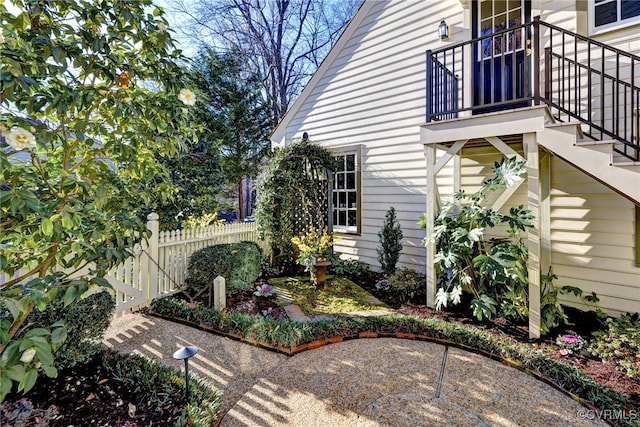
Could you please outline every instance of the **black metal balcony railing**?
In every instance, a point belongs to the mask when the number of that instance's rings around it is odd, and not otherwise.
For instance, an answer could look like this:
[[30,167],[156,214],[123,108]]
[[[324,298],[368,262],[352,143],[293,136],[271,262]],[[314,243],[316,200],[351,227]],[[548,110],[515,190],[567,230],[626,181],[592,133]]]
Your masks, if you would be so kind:
[[610,139],[619,140],[615,151],[630,159],[640,162],[640,57],[541,21],[536,17],[534,21],[437,50],[427,50],[427,122],[457,118],[460,112],[467,111],[476,114],[545,103],[558,121],[577,121],[583,123],[584,133],[595,140]]

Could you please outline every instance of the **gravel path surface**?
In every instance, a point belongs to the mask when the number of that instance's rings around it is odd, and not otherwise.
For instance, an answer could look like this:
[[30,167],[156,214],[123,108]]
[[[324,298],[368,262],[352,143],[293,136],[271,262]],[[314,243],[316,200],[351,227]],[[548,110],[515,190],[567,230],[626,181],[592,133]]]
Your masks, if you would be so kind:
[[436,397],[445,347],[434,343],[386,338],[352,340],[326,346],[289,357],[161,319],[133,314],[115,320],[103,339],[107,345],[124,352],[132,352],[154,358],[177,367],[183,367],[183,363],[172,359],[174,350],[186,345],[196,345],[201,349],[190,363],[190,371],[208,379],[224,392],[222,426],[437,426],[589,426],[606,424],[587,419],[591,413],[578,403],[552,387],[526,374],[485,357],[453,348],[448,349],[440,396]]

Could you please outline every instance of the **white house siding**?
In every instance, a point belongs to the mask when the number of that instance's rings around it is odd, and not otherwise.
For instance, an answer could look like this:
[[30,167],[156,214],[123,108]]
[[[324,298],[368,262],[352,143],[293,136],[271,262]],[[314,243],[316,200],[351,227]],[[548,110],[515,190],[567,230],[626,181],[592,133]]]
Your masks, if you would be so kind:
[[[640,268],[635,266],[635,209],[634,204],[555,156],[551,164],[551,215],[552,265],[560,285],[569,285],[578,287],[588,294],[595,292],[601,301],[599,306],[613,314],[629,312],[640,312]],[[565,302],[577,302],[572,298],[565,298]]]
[[[534,0],[533,5],[532,15],[540,14],[542,21],[596,40],[619,50],[637,55],[640,55],[640,16],[636,24],[619,29],[604,32],[594,35],[589,34],[587,28],[587,0],[545,0],[538,2]],[[614,52],[606,51],[605,56],[604,67],[605,73],[611,76],[616,76],[627,81],[631,81],[631,62],[623,56],[617,58]],[[587,57],[587,43],[581,42],[577,45],[579,63],[585,64],[589,62],[591,66],[598,70],[602,68],[602,55],[601,50],[594,46]],[[591,100],[592,116],[598,120],[601,116],[601,80],[593,76],[591,83]],[[630,97],[627,101],[627,109],[621,108],[618,113],[627,116],[617,120],[621,131],[626,128],[629,133],[633,117],[640,109],[636,104],[634,108],[635,112],[631,110]],[[581,97],[580,103],[584,112],[587,108],[587,86],[586,73],[582,72]],[[605,128],[612,128],[612,121],[614,117],[614,108],[605,108],[604,112]],[[610,81],[605,79],[605,105],[613,105]],[[640,62],[636,61],[634,65],[633,75],[636,87],[640,85]],[[573,41],[567,40],[565,47],[565,52],[571,59],[574,51]],[[543,42],[541,48],[549,46],[548,36],[550,31],[543,28]],[[567,87],[564,93],[565,100],[575,98],[575,93]],[[586,12],[580,13],[576,11],[576,5],[581,3]],[[554,46],[558,48],[560,39],[555,32]],[[575,72],[575,68],[565,70],[567,77]],[[624,101],[622,93],[617,103],[622,106]],[[583,126],[585,133],[589,131],[588,126]],[[552,89],[557,93],[558,87]],[[543,74],[545,64],[541,70]],[[594,136],[599,137],[597,131]]]
[[[402,265],[424,271],[425,250],[421,243],[425,233],[416,225],[425,207],[426,174],[424,152],[419,136],[419,126],[425,122],[425,52],[429,47],[438,48],[442,43],[436,39],[437,26],[443,17],[452,25],[460,25],[462,21],[462,8],[458,0],[443,1],[375,1],[370,7],[368,14],[335,56],[327,58],[332,62],[323,65],[311,92],[301,94],[299,107],[286,126],[285,139],[287,143],[301,138],[303,132],[307,132],[311,140],[329,148],[360,145],[362,150],[362,198],[361,235],[340,234],[335,249],[349,256],[354,256],[374,266],[378,266],[376,249],[379,244],[377,234],[381,229],[386,211],[392,206],[396,208],[404,236],[404,248],[400,261]],[[449,169],[442,172],[440,178],[444,194],[451,194],[452,175]]]
[[[578,287],[587,295],[594,291],[600,299],[599,307],[614,315],[629,312],[640,312],[640,268],[635,266],[635,208],[634,204],[557,157],[551,159],[551,266],[558,279],[555,283],[558,287],[568,285]],[[491,167],[503,156],[490,146],[465,150],[461,166],[462,189],[470,193],[478,190],[483,180],[492,176]],[[500,211],[507,213],[511,206],[527,205],[527,186],[522,185]],[[574,296],[561,296],[562,303],[580,306],[580,301]],[[486,233],[489,237],[502,235],[499,230]]]

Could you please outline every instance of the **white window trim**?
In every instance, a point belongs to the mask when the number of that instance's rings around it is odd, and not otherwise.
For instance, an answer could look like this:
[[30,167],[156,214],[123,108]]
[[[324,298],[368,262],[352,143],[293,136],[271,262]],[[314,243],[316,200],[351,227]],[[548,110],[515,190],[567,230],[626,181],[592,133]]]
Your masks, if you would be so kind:
[[[588,30],[589,36],[592,36],[602,34],[621,29],[635,25],[640,24],[640,16],[636,16],[622,20],[617,21],[613,23],[597,27],[595,27],[595,0],[588,0],[588,9],[587,13],[588,17]],[[618,6],[618,13],[620,13],[620,7],[621,3],[620,0],[615,0]]]
[[[333,224],[333,232],[352,235],[361,235],[362,209],[362,148],[361,144],[356,146],[350,146],[335,148],[331,149],[336,156],[344,156],[350,154],[355,154],[356,158],[355,164],[356,178],[356,210],[357,226],[352,226],[343,227]],[[333,218],[333,209],[335,208],[332,203],[332,210],[329,214]],[[335,174],[333,179],[335,180]]]

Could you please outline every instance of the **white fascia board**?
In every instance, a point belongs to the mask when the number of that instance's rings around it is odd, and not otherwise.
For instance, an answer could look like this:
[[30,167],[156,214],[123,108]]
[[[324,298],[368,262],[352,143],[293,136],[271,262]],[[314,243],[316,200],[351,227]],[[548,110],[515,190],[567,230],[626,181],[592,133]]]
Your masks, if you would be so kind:
[[308,97],[314,90],[319,81],[321,81],[325,74],[331,67],[331,65],[334,61],[368,14],[370,10],[376,2],[376,0],[365,0],[347,26],[334,45],[323,60],[294,102],[289,108],[272,133],[269,138],[273,146],[283,146],[286,142],[286,130],[290,122],[303,105]]

